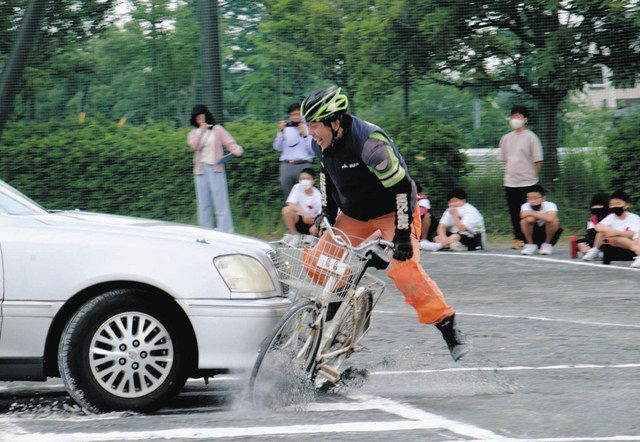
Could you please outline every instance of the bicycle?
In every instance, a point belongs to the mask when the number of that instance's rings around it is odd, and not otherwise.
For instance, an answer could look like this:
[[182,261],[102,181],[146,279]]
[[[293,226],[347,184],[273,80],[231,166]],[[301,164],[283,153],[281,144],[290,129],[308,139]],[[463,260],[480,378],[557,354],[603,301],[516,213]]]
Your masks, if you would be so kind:
[[[371,314],[385,287],[384,281],[366,273],[369,268],[385,269],[389,264],[387,252],[394,244],[380,238],[362,242],[359,246],[353,246],[345,233],[333,228],[325,218],[322,225],[330,235],[331,241],[320,244],[317,238],[305,236],[300,247],[279,243],[274,245],[276,266],[280,282],[294,302],[294,306],[285,315],[262,343],[249,380],[249,393],[254,403],[274,402],[282,405],[310,387],[319,388],[328,382],[334,385],[340,378],[340,368],[344,361],[354,353],[363,349],[357,344],[370,328]],[[272,396],[278,394],[285,395],[279,398]]]

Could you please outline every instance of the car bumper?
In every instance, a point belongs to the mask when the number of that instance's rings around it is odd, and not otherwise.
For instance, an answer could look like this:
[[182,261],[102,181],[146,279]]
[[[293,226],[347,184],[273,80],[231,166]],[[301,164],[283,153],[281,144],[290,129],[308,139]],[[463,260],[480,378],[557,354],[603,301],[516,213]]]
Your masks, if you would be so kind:
[[261,343],[291,306],[291,302],[288,298],[274,297],[272,298],[248,300],[211,300],[195,299],[178,300],[191,321],[197,340],[199,360],[198,369],[220,369],[243,370],[252,367]]

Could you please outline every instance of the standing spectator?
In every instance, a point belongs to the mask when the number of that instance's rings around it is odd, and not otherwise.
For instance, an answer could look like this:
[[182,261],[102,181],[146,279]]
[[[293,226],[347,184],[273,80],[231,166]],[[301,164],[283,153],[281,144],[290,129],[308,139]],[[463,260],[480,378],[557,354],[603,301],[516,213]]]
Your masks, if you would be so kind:
[[520,210],[521,224],[522,231],[526,239],[526,243],[521,253],[524,255],[531,255],[538,249],[538,245],[540,245],[539,253],[543,255],[551,255],[553,252],[553,247],[557,241],[562,231],[559,222],[557,204],[545,200],[545,189],[541,186],[537,184],[530,187],[526,194],[527,202],[522,205]]
[[506,197],[513,229],[514,238],[512,249],[519,249],[523,246],[524,236],[520,226],[520,208],[526,201],[526,193],[529,187],[538,182],[538,174],[542,164],[543,156],[541,142],[534,133],[525,127],[530,114],[528,109],[521,105],[514,105],[511,110],[510,125],[513,130],[502,137],[499,144],[499,150],[497,158],[505,163],[504,185],[506,193]]
[[636,268],[640,268],[640,217],[637,215],[628,211],[629,207],[630,198],[628,194],[621,190],[616,190],[610,197],[609,204],[610,214],[594,227],[597,233],[594,242],[594,247],[589,250],[583,257],[584,260],[590,261],[595,259],[598,255],[600,247],[605,241],[612,246],[630,250],[636,254],[636,255],[631,267]]
[[205,105],[199,104],[192,109],[190,123],[197,129],[192,129],[188,135],[188,143],[194,152],[194,167],[195,183],[198,211],[198,221],[200,226],[213,228],[213,215],[215,210],[217,229],[229,233],[233,232],[233,224],[228,195],[228,191],[223,156],[223,145],[233,156],[238,157],[242,155],[243,149],[223,127],[216,124],[213,116]]
[[302,170],[298,176],[298,183],[294,185],[286,201],[287,205],[282,210],[282,215],[289,234],[285,236],[284,241],[292,245],[297,244],[299,238],[299,234],[309,234],[317,237],[318,229],[314,224],[316,216],[320,214],[322,209],[321,194],[319,190],[314,186],[315,172],[310,167]]
[[429,235],[429,231],[431,226],[431,205],[427,195],[422,193],[422,187],[420,183],[416,183],[417,191],[417,201],[420,213],[421,221],[421,230],[419,240],[427,240]]
[[576,243],[578,251],[584,255],[594,246],[596,234],[595,226],[603,220],[609,213],[609,195],[605,193],[594,194],[591,200],[590,207],[591,216],[587,222],[585,237],[578,239]]
[[447,194],[448,208],[443,214],[439,222],[437,229],[437,235],[434,239],[434,243],[425,240],[421,241],[421,249],[426,250],[436,251],[444,248],[449,248],[454,251],[466,251],[479,250],[483,249],[485,232],[484,219],[478,210],[472,205],[467,202],[467,195],[464,189],[460,188],[454,188]]
[[290,193],[293,186],[297,183],[299,173],[306,168],[310,168],[314,155],[311,145],[312,138],[309,136],[307,128],[305,124],[301,122],[300,103],[294,103],[288,107],[287,112],[289,117],[289,121],[281,120],[279,123],[279,128],[273,145],[275,150],[281,152],[280,159],[280,181],[283,197],[286,201]]

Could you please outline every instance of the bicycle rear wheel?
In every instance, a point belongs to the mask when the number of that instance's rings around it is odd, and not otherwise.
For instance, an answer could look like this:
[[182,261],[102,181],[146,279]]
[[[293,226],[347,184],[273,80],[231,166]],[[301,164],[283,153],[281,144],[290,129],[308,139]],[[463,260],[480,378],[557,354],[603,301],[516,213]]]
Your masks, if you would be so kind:
[[283,406],[302,401],[315,394],[311,380],[314,373],[316,362],[315,360],[320,341],[322,325],[318,318],[320,312],[316,302],[306,302],[294,306],[280,321],[270,336],[263,341],[249,381],[249,394],[254,405],[271,407],[278,406]]

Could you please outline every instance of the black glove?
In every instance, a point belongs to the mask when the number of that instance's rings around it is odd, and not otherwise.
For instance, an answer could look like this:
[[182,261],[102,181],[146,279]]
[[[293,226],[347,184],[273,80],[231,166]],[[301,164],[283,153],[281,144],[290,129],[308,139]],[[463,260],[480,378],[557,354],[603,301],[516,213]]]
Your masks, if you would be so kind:
[[315,217],[314,222],[315,227],[319,230],[317,231],[320,232],[322,228],[322,224],[325,217],[328,219],[330,219],[325,211],[322,211],[320,214]]
[[401,235],[396,232],[393,242],[394,243],[393,254],[393,258],[400,261],[405,261],[411,259],[413,255],[413,247],[409,236],[405,235]]

